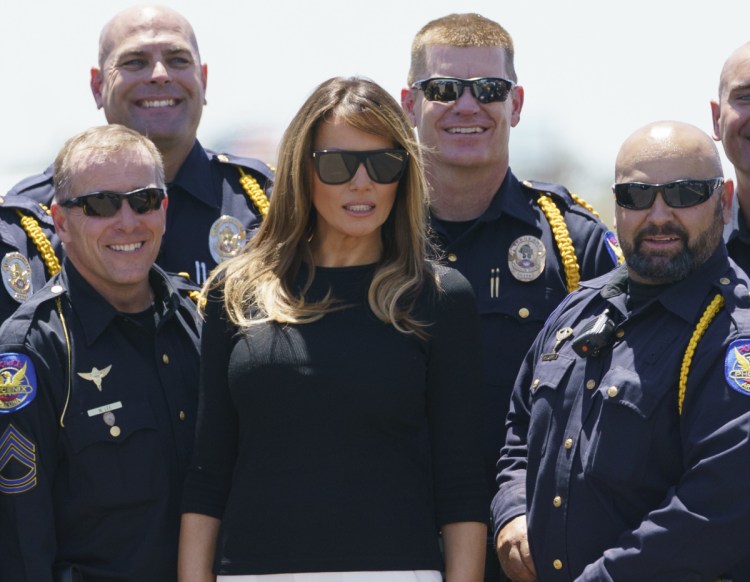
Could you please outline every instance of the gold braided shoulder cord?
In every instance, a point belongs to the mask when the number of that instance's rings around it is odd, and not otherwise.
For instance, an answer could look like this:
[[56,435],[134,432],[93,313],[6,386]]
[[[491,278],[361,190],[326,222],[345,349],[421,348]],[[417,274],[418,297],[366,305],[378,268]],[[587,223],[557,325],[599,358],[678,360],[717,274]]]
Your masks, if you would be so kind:
[[537,201],[538,204],[545,215],[551,227],[554,239],[560,254],[565,273],[568,293],[578,289],[580,278],[580,269],[576,259],[575,250],[567,226],[559,209],[553,201],[547,194],[541,193]]
[[241,176],[239,182],[245,192],[259,212],[262,218],[266,218],[269,208],[269,201],[265,193],[255,178],[251,175],[246,173],[242,167],[237,166]]
[[60,427],[65,428],[64,419],[69,403],[72,387],[72,359],[70,339],[63,311],[62,304],[59,295],[56,299],[56,304],[60,319],[66,344],[67,360],[67,391],[64,406],[59,421]]
[[20,224],[36,247],[51,277],[60,272],[61,268],[60,262],[55,254],[51,244],[41,228],[37,220],[31,216],[25,215],[19,210],[16,211],[20,219]]
[[693,357],[699,342],[713,319],[722,307],[724,303],[723,297],[718,293],[712,300],[703,313],[688,343],[683,359],[680,371],[678,398],[678,409],[680,416],[682,413],[683,403],[687,386],[689,372]]
[[571,192],[570,195],[574,202],[587,210],[591,213],[598,218],[600,218],[599,214],[590,203],[586,202],[583,198]]

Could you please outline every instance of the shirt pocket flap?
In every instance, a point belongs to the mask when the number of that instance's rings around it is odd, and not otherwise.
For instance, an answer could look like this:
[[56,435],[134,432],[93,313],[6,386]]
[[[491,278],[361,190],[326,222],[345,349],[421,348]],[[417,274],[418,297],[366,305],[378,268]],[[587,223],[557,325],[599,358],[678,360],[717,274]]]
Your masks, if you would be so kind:
[[120,408],[106,412],[98,412],[91,415],[86,411],[82,411],[78,416],[66,418],[66,427],[69,440],[74,451],[79,452],[94,444],[101,443],[118,443],[126,441],[131,435],[141,430],[156,430],[156,424],[153,412],[146,403],[130,402],[125,404]]

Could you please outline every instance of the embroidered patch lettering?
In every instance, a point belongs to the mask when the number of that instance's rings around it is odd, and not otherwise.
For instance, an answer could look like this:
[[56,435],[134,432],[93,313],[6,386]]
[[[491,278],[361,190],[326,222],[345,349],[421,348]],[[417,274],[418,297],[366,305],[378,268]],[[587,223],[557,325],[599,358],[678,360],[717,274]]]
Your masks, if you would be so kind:
[[33,363],[27,355],[15,353],[0,354],[0,413],[9,413],[22,408],[34,400],[37,390],[37,381]]
[[731,388],[740,393],[745,395],[750,396],[750,339],[734,340],[728,347],[725,360],[725,377],[728,384]]
[[19,494],[33,489],[37,482],[37,461],[35,444],[11,424],[9,425],[0,437],[0,494]]

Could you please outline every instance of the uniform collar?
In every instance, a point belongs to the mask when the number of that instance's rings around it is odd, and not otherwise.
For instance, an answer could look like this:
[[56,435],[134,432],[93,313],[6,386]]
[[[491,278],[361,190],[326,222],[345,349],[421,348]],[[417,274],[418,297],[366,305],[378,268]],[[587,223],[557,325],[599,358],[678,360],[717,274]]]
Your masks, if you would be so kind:
[[[113,320],[120,316],[119,312],[98,293],[83,277],[66,257],[63,262],[63,267],[60,277],[60,283],[67,290],[71,304],[75,306],[86,306],[82,309],[73,309],[76,317],[80,322],[84,332],[86,346],[93,344],[101,335]],[[170,314],[177,309],[178,300],[176,292],[161,269],[154,265],[149,274],[150,283],[154,292],[155,300],[154,304],[157,311],[164,317]]]
[[536,226],[538,222],[538,213],[535,209],[533,200],[528,196],[518,180],[509,168],[503,181],[488,207],[478,220],[483,221],[492,221],[503,215],[508,215],[531,226]]
[[[495,221],[505,214],[524,223],[538,231],[538,216],[533,206],[533,202],[509,168],[502,183],[492,199],[487,209],[474,221],[475,223]],[[430,218],[440,231],[439,225],[442,221],[433,214]]]
[[[699,315],[709,295],[714,295],[725,287],[719,282],[731,269],[725,244],[720,244],[710,258],[693,273],[686,278],[666,288],[654,301],[660,302],[665,308],[686,321],[693,322]],[[601,296],[607,300],[611,300],[627,292],[627,270],[625,264],[606,275],[581,284],[582,287],[599,288]]]
[[221,190],[212,187],[210,164],[210,158],[197,139],[190,152],[178,171],[174,181],[167,186],[177,186],[187,193],[208,206],[217,209],[221,207]]

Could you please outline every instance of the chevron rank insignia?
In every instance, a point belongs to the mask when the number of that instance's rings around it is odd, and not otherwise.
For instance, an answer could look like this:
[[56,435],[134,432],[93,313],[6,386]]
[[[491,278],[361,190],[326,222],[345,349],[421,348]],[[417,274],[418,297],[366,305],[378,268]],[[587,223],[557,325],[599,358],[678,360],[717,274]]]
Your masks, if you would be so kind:
[[750,339],[734,340],[728,347],[725,360],[725,377],[729,386],[736,391],[750,397]]
[[10,413],[20,409],[32,402],[36,396],[37,388],[37,381],[34,367],[32,361],[27,355],[15,353],[2,353],[0,357],[0,413]]
[[37,482],[37,460],[35,444],[10,423],[0,437],[0,494],[17,494],[26,492],[34,488]]

